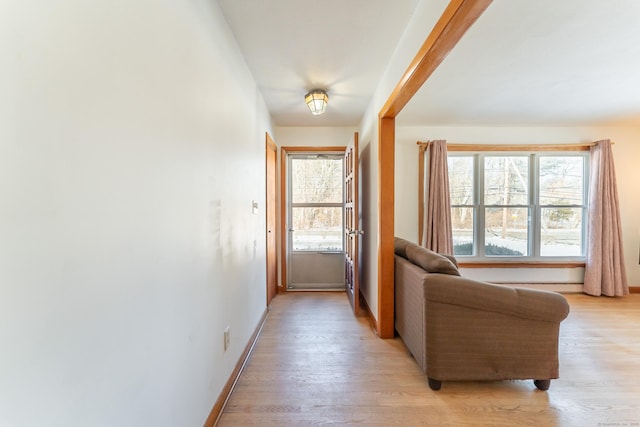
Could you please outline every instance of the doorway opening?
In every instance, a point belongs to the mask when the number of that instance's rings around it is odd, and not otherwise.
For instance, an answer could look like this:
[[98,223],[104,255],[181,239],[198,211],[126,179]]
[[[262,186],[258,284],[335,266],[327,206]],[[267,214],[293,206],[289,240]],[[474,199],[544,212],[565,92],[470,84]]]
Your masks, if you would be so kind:
[[288,151],[286,155],[286,240],[286,291],[306,290],[328,290],[345,291],[344,211],[345,204],[344,183],[344,150],[334,150],[330,150]]

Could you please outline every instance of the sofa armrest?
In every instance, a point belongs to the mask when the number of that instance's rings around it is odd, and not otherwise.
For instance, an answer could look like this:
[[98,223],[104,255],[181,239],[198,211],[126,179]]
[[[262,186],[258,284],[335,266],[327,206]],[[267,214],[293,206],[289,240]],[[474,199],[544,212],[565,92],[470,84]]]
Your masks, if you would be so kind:
[[439,274],[430,274],[425,282],[425,300],[433,302],[462,306],[472,309],[494,312],[526,319],[530,319],[551,322],[559,322],[566,318],[569,312],[569,306],[565,298],[558,293],[540,290],[517,288],[480,282],[462,277]]

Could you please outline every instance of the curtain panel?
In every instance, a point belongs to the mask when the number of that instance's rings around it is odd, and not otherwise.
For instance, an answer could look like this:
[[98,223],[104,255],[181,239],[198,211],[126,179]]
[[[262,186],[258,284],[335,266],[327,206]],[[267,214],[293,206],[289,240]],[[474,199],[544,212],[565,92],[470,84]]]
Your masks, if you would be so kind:
[[589,191],[588,233],[587,261],[585,269],[583,292],[590,295],[623,296],[629,293],[625,267],[618,195],[612,149],[610,139],[596,142],[591,148],[591,165]]
[[[420,231],[419,241],[422,246],[439,253],[453,255],[453,245],[448,171],[447,144],[445,140],[436,140],[420,145],[420,195],[419,199],[421,204],[420,209],[419,227]],[[427,164],[427,169],[423,166]]]

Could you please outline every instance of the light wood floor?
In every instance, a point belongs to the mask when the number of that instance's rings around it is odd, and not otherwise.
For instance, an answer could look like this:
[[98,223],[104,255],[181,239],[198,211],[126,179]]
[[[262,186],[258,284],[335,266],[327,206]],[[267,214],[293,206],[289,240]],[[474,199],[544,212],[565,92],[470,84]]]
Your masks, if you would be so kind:
[[571,307],[571,313],[561,326],[560,349],[560,379],[552,381],[549,391],[543,392],[536,389],[532,381],[475,382],[444,382],[441,391],[435,392],[429,389],[424,376],[399,339],[383,340],[376,337],[365,318],[354,318],[344,293],[290,293],[276,296],[255,350],[225,408],[217,426],[313,426],[317,425],[408,426],[575,426],[583,427],[640,426],[640,293],[621,298],[596,298],[578,294],[566,295]]

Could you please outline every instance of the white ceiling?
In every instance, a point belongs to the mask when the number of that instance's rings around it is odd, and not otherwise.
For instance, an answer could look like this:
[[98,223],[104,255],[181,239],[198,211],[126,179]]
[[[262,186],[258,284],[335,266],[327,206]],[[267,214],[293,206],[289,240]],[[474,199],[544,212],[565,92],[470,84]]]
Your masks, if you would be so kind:
[[[640,117],[640,0],[495,0],[397,118],[399,125],[454,124],[482,125],[569,124],[588,124],[629,119]],[[277,125],[282,126],[354,126],[358,124],[393,51],[419,0],[264,0],[258,1],[218,0]],[[303,101],[304,92],[314,87],[328,88],[330,99],[327,114],[312,117]],[[375,33],[371,30],[379,27],[383,17],[387,31]],[[313,25],[315,17],[324,17],[317,26]],[[431,29],[425,28],[425,39]]]
[[[358,125],[387,64],[419,0],[218,0],[224,14],[264,97],[276,125],[283,126],[354,126]],[[326,114],[313,116],[304,102],[304,95],[313,88],[326,89],[329,95],[329,103]],[[384,21],[386,26],[385,32],[375,31]]]

